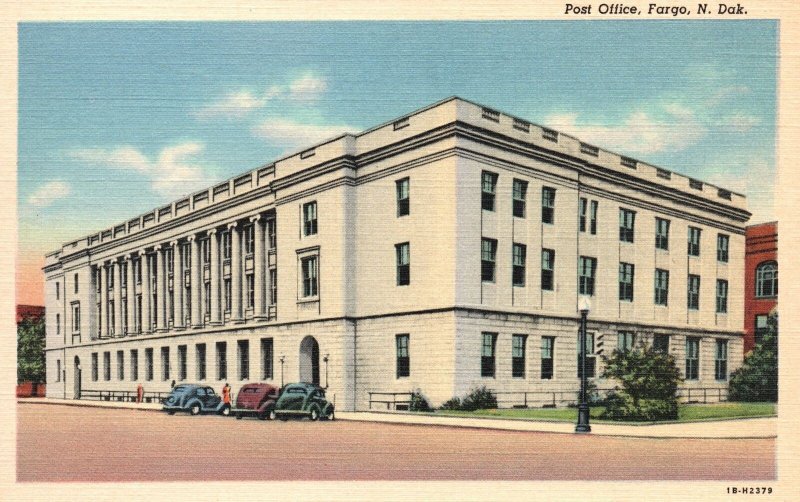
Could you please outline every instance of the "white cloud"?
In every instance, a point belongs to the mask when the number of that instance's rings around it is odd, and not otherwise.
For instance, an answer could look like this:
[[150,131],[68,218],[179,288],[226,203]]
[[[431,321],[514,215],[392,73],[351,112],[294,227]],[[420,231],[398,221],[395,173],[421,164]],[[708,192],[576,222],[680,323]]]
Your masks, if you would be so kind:
[[259,98],[255,96],[248,90],[241,90],[237,92],[230,93],[220,100],[202,108],[195,113],[195,116],[201,119],[206,119],[219,116],[227,118],[242,118],[254,110],[262,108],[271,98],[268,94],[263,97]]
[[769,157],[761,152],[748,151],[740,153],[728,153],[708,163],[715,166],[715,171],[704,176],[705,180],[713,184],[745,195],[747,199],[747,208],[752,214],[748,224],[753,224],[776,220],[775,206],[776,184],[774,164],[764,159]]
[[733,85],[731,86],[721,87],[708,99],[705,105],[709,108],[712,108],[734,96],[748,94],[751,90],[747,85]]
[[188,142],[162,149],[157,158],[152,160],[133,147],[129,146],[123,146],[112,149],[83,149],[70,152],[68,157],[96,165],[109,167],[115,169],[131,171],[141,174],[149,179],[153,190],[160,195],[172,197],[203,188],[209,184],[209,180],[202,165],[194,159],[205,148],[202,144],[194,142]]
[[46,207],[58,200],[67,197],[71,192],[71,186],[69,183],[62,181],[51,181],[41,186],[28,197],[27,202],[31,205],[39,207]]
[[760,119],[757,117],[741,114],[735,114],[722,119],[720,125],[724,127],[729,128],[736,132],[744,133],[749,131],[760,123]]
[[268,118],[253,127],[252,132],[255,136],[259,137],[287,150],[313,144],[339,135],[343,133],[358,129],[347,125],[323,125],[302,123],[283,118]]
[[324,79],[317,77],[312,74],[307,74],[289,84],[289,98],[298,101],[312,101],[318,99],[327,89],[327,83]]

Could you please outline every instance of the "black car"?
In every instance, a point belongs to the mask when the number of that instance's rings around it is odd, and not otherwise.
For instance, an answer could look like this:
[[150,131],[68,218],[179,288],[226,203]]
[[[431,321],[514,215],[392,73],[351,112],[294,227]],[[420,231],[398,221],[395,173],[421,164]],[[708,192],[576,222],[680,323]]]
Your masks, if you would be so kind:
[[218,413],[226,416],[230,414],[230,405],[223,403],[221,396],[217,395],[212,387],[192,384],[182,384],[175,387],[169,395],[164,401],[163,410],[172,416],[175,412],[184,411],[188,412],[192,415],[197,415],[201,413]]

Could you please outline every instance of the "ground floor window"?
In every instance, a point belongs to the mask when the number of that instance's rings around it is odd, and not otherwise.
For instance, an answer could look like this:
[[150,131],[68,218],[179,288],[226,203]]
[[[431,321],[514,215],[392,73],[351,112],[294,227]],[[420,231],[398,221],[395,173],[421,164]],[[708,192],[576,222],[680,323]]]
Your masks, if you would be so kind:
[[526,335],[512,335],[512,377],[517,378],[525,378],[525,371]]
[[237,343],[238,374],[239,380],[245,380],[249,379],[249,340],[239,340]]
[[699,345],[700,341],[699,338],[687,337],[686,342],[685,371],[685,380],[697,380],[699,377]]
[[98,381],[98,352],[97,354],[96,352],[91,354],[91,375],[92,381]]
[[554,337],[546,336],[541,338],[541,362],[540,375],[541,379],[552,379],[554,367],[553,363],[554,359]]
[[635,340],[635,334],[632,332],[622,331],[618,333],[618,338],[617,349],[621,352],[626,352],[632,350],[634,346]]
[[754,339],[756,345],[762,342],[763,338],[768,332],[768,317],[767,313],[762,315],[755,315],[755,322]]
[[153,349],[148,347],[145,351],[145,378],[148,382],[153,380]]
[[206,344],[196,344],[196,376],[197,380],[202,381],[206,379]]
[[182,381],[186,379],[187,375],[187,345],[180,345],[177,347],[178,363],[178,380]]
[[497,333],[487,333],[485,331],[482,335],[481,369],[481,377],[495,377],[495,350],[497,335]]
[[131,379],[134,381],[138,380],[138,350],[135,349],[130,351],[130,367]]
[[216,376],[217,380],[223,380],[227,378],[227,346],[226,342],[216,342]]
[[717,380],[723,381],[728,379],[727,368],[727,362],[728,344],[727,340],[716,340],[715,374],[716,381]]
[[124,350],[117,350],[117,377],[120,381],[124,380]]
[[[594,355],[595,351],[595,337],[593,333],[587,333],[585,341],[586,374],[587,378],[595,378],[596,361]],[[577,374],[578,378],[582,378],[582,368],[580,362],[580,341],[578,344],[578,355]]]
[[170,379],[170,370],[169,351],[169,347],[161,347],[162,373],[162,381],[166,381]]
[[398,378],[410,376],[409,340],[409,334],[398,334],[396,337],[396,377]]
[[653,349],[664,354],[667,354],[669,350],[669,335],[654,335],[653,345]]
[[273,338],[261,338],[261,364],[262,372],[261,376],[262,380],[269,380],[273,379]]
[[109,382],[111,378],[110,357],[110,352],[106,350],[103,354],[103,358],[104,380]]

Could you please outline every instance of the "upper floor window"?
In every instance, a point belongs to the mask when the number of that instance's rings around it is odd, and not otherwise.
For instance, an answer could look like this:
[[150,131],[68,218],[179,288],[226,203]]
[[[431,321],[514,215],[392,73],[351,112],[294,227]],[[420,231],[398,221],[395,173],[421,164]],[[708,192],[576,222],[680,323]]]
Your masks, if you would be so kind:
[[55,285],[55,291],[57,301],[59,298],[60,300],[60,286],[59,282],[56,282]]
[[619,217],[619,240],[622,242],[634,242],[634,231],[635,211],[620,208]]
[[514,243],[512,247],[512,285],[521,287],[525,286],[526,245]]
[[495,267],[496,257],[497,241],[494,239],[483,238],[481,244],[481,272],[482,281],[487,282],[495,282]]
[[668,303],[669,281],[669,270],[657,269],[655,271],[654,302],[657,305],[661,305],[666,306]]
[[718,234],[717,245],[717,260],[720,262],[728,262],[729,254],[729,236],[724,234]]
[[541,279],[541,289],[544,290],[552,291],[554,286],[554,266],[555,254],[554,250],[547,249],[543,249],[542,252]]
[[482,174],[482,196],[481,201],[483,210],[495,211],[495,194],[498,175],[494,173],[483,171]]
[[75,273],[74,276],[74,292],[75,294],[79,293],[79,277],[78,273]]
[[[173,248],[166,248],[165,255],[166,267],[168,276],[173,274],[173,268],[174,262],[173,255]],[[122,277],[124,283],[124,279],[126,275],[123,271]],[[128,265],[124,263],[122,265],[124,269]]]
[[777,263],[773,261],[765,262],[759,265],[756,270],[756,297],[770,297],[777,296],[778,292],[778,274]]
[[619,301],[633,301],[634,291],[634,265],[628,263],[620,262],[619,267]]
[[273,217],[267,220],[267,232],[269,249],[273,251],[276,247],[277,242],[276,225],[276,221]]
[[232,235],[230,231],[226,231],[222,233],[222,238],[223,260],[230,260],[232,252]]
[[659,218],[657,217],[655,221],[655,245],[656,249],[669,250],[669,235],[670,221],[666,219]]
[[408,215],[410,214],[410,206],[409,189],[410,181],[407,177],[396,181],[397,212],[397,217]]
[[312,256],[307,258],[303,258],[301,261],[303,284],[303,297],[313,297],[318,295],[318,256]]
[[727,313],[728,287],[728,281],[726,280],[718,279],[716,287],[716,313]]
[[699,308],[700,277],[701,276],[689,274],[688,279],[687,306],[688,310],[698,310]]
[[316,200],[303,205],[303,227],[305,236],[313,235],[317,234],[317,205]]
[[590,203],[590,222],[589,229],[591,235],[597,235],[597,228],[598,206],[598,201],[592,200]]
[[210,262],[210,239],[207,238],[200,241],[201,251],[201,257],[203,265],[208,265]]
[[701,229],[694,227],[690,226],[688,232],[688,252],[689,256],[700,256],[700,249]]
[[550,224],[554,223],[554,212],[556,189],[549,187],[542,187],[542,222]]
[[522,180],[514,179],[513,182],[513,216],[521,218],[525,218],[526,200],[527,189],[528,183]]
[[407,242],[395,245],[396,251],[396,277],[398,286],[409,285],[410,283],[410,244]]
[[593,296],[594,294],[594,287],[596,266],[597,260],[594,258],[581,256],[579,259],[579,294]]
[[73,334],[80,334],[80,306],[79,302],[72,303],[72,328]]
[[[255,247],[255,224],[251,224],[244,227],[244,236],[245,254],[250,255],[254,253]],[[315,217],[315,226],[316,224],[316,215]],[[313,232],[316,233],[316,231]]]

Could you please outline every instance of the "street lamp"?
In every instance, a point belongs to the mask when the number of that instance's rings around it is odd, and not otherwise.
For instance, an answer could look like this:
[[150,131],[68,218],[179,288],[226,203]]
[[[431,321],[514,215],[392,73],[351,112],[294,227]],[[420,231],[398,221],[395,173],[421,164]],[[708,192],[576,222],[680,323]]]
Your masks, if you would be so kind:
[[329,354],[325,354],[324,358],[323,356],[323,360],[325,363],[325,384],[326,382],[325,389],[329,388],[328,387],[328,368]]
[[279,358],[281,365],[281,389],[284,385],[284,367],[285,355],[281,355],[280,360]]
[[578,408],[578,420],[575,428],[575,432],[584,433],[592,432],[589,422],[589,407],[587,401],[587,383],[586,360],[586,327],[587,317],[590,311],[591,304],[589,296],[580,296],[578,303],[578,309],[581,315],[579,340],[580,346],[580,359],[579,361],[581,377],[580,400]]

